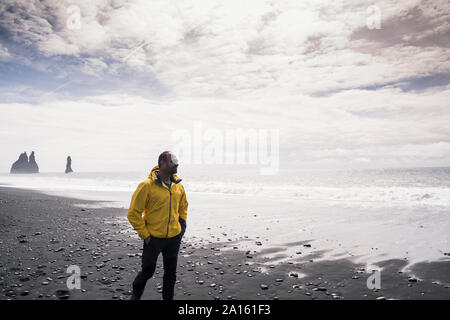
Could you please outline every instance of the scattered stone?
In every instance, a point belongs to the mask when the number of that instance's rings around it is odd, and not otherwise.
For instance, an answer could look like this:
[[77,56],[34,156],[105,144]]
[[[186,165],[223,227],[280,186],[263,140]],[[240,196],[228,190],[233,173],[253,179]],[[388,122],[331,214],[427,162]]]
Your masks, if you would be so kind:
[[57,290],[55,293],[56,297],[61,300],[65,300],[69,299],[70,295],[70,291],[66,290],[64,290],[60,289],[62,290]]
[[264,284],[261,284],[260,286],[262,290],[267,290],[268,288],[268,286]]

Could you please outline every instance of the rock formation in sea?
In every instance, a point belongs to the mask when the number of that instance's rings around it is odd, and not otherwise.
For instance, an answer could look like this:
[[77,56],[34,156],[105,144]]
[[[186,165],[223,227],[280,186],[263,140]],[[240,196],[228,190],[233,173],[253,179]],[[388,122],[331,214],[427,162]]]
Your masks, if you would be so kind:
[[73,172],[72,168],[71,167],[71,163],[72,161],[70,156],[68,156],[67,159],[66,168],[65,172],[66,174],[69,173]]
[[13,164],[11,168],[10,173],[14,174],[15,173],[23,174],[24,173],[39,173],[39,168],[36,162],[35,158],[34,151],[30,155],[29,159],[26,152],[20,154],[19,159],[15,162]]
[[36,163],[34,151],[32,151],[31,155],[30,155],[28,164],[30,173],[39,173],[39,168],[37,163]]

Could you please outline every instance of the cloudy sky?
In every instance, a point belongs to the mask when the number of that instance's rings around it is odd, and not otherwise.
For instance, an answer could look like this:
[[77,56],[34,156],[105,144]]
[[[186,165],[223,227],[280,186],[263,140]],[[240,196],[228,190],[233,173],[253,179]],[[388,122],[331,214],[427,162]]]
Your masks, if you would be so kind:
[[60,171],[65,165],[65,157],[70,154],[77,170],[140,170],[152,166],[158,153],[174,144],[171,137],[174,130],[193,130],[194,123],[200,121],[204,127],[225,131],[234,128],[279,129],[280,168],[293,165],[301,167],[360,167],[449,166],[450,159],[450,6],[447,0],[419,1],[412,0],[382,1],[274,1],[256,0],[236,1],[118,0],[64,1],[1,0],[0,5],[0,172],[6,172],[21,152],[34,150],[42,171]]

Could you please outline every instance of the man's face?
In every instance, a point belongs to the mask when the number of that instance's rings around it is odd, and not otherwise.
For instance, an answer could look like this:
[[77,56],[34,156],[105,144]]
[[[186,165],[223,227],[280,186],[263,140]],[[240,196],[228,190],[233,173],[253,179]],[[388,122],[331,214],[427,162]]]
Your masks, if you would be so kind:
[[177,173],[178,163],[178,161],[177,157],[173,154],[169,154],[168,160],[166,162],[166,169],[169,174],[173,174]]

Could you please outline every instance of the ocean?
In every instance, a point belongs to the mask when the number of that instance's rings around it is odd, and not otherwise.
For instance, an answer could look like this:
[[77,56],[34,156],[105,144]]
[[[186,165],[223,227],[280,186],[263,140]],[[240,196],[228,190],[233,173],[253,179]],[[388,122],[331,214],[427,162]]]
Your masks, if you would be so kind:
[[[211,169],[205,170],[181,170],[179,174],[188,193],[242,195],[278,199],[321,202],[325,204],[338,204],[349,206],[381,206],[392,205],[409,207],[421,205],[436,206],[450,206],[450,167],[437,168],[380,169],[362,170],[305,170],[281,171],[276,175],[263,176],[256,170],[221,169],[217,171]],[[54,194],[103,201],[111,201],[110,206],[126,207],[129,203],[130,197],[139,182],[147,178],[149,172],[76,172],[71,174],[57,173],[42,173],[34,175],[20,175],[0,174],[0,185],[39,190]]]

